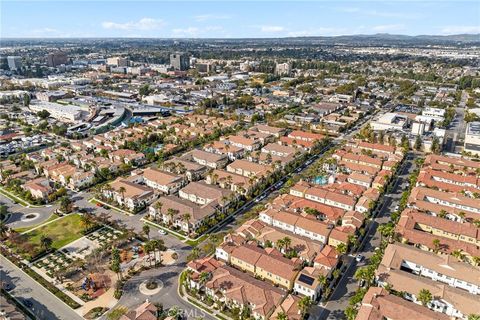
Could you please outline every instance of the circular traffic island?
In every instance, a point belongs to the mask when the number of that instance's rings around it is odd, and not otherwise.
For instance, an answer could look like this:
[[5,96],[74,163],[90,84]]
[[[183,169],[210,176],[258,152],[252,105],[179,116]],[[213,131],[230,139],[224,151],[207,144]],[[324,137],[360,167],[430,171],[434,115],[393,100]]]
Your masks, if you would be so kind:
[[155,279],[151,278],[142,282],[139,286],[139,292],[143,294],[149,296],[156,294],[163,288],[163,282],[157,279]]
[[25,214],[21,217],[21,221],[24,222],[29,222],[37,219],[40,215],[39,213],[27,213],[29,214]]

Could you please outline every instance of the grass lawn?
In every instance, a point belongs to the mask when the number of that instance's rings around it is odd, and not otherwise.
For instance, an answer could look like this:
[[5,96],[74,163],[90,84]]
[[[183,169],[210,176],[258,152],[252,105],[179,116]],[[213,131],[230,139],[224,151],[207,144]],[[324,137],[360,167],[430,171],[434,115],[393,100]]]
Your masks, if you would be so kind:
[[204,234],[198,238],[196,239],[198,240],[190,240],[186,241],[187,244],[193,247],[197,246],[198,245],[204,241],[208,238],[208,234]]
[[[14,229],[16,232],[21,233],[25,232],[36,227],[41,224],[37,224],[37,225],[30,226],[28,227],[18,228]],[[47,223],[53,220],[58,218],[59,216],[55,214],[52,214],[47,220],[41,223],[42,224]]]
[[13,201],[13,202],[18,203],[25,207],[26,207],[32,204],[30,204],[24,200],[10,192],[7,191],[2,188],[0,188],[0,194],[1,194]]
[[57,249],[61,248],[69,243],[82,237],[83,236],[82,231],[83,230],[82,223],[80,215],[76,214],[71,214],[56,221],[34,230],[30,232],[25,234],[29,242],[35,246],[40,248],[40,240],[43,235],[49,237],[53,240],[52,248]]

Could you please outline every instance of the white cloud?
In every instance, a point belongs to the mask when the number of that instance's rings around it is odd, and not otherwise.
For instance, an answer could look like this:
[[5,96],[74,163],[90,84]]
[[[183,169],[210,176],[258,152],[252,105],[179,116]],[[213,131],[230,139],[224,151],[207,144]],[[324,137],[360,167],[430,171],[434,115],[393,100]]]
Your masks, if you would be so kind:
[[268,33],[276,33],[280,32],[285,31],[285,28],[281,26],[265,25],[264,26],[260,26],[260,28],[261,32]]
[[457,34],[471,34],[480,33],[480,26],[447,26],[443,28],[442,27],[441,33],[446,35]]
[[219,26],[208,26],[201,28],[197,27],[177,28],[172,30],[172,36],[175,37],[197,37],[202,36],[213,37],[212,33],[217,32],[222,32],[223,28]]
[[106,21],[102,23],[102,27],[106,29],[127,30],[125,31],[140,30],[154,30],[162,28],[165,24],[163,20],[159,19],[147,18],[143,18],[137,21],[131,21],[123,23],[112,22],[110,21]]
[[231,17],[230,15],[222,14],[205,14],[201,15],[198,15],[194,17],[195,20],[199,22],[202,22],[212,20],[226,20],[231,19]]
[[402,24],[389,24],[387,25],[378,25],[371,28],[373,32],[380,32],[380,33],[396,31],[400,31],[405,29],[405,26]]

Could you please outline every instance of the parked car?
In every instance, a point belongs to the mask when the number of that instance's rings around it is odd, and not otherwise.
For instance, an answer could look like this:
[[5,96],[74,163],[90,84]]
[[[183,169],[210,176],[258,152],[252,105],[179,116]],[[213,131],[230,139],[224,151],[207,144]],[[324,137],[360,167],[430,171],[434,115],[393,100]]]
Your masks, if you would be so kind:
[[355,260],[358,262],[360,262],[364,260],[364,256],[360,254],[358,254],[357,256],[356,254]]
[[4,290],[9,291],[11,291],[13,289],[13,285],[9,283],[4,283],[3,286]]
[[23,302],[22,302],[24,306],[30,309],[34,308],[33,307],[33,303],[29,300],[23,300]]
[[160,229],[159,228],[158,233],[162,235],[166,235],[168,233],[162,229]]

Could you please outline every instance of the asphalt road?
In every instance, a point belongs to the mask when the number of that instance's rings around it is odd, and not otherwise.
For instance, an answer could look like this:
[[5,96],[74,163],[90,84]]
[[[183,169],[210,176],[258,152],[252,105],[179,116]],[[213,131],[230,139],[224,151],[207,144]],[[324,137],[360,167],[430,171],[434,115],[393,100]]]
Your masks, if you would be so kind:
[[[24,207],[19,204],[13,202],[13,201],[2,194],[0,194],[0,203],[6,206],[8,211],[10,215],[6,222],[9,227],[14,228],[27,227],[39,224],[47,220],[55,210],[56,206],[52,206],[30,207]],[[22,217],[31,213],[38,213],[38,218],[28,221],[21,221]]]
[[[187,303],[177,295],[178,277],[185,267],[184,261],[191,248],[172,236],[163,236],[159,234],[152,227],[151,238],[162,238],[168,248],[176,250],[179,255],[178,263],[174,265],[150,270],[128,281],[125,287],[125,294],[118,304],[132,308],[137,306],[148,298],[152,301],[160,302],[166,307],[178,306],[183,309],[188,317],[192,319],[199,316],[203,316],[207,319],[211,319],[210,315],[205,316],[203,311]],[[74,311],[64,304],[39,284],[25,274],[14,265],[2,257],[1,274],[7,281],[11,281],[15,286],[12,295],[19,299],[32,299],[33,307],[38,314],[40,319],[64,319],[69,320],[82,319]],[[147,211],[132,216],[120,213],[114,210],[108,210],[87,202],[93,195],[86,192],[71,192],[72,199],[78,207],[86,209],[96,214],[103,212],[110,214],[113,219],[124,224],[127,228],[132,228],[138,233],[142,232],[143,223],[141,219]],[[40,213],[39,221],[33,221],[29,224],[37,224],[47,219],[56,207],[26,208],[14,203],[8,199],[3,200],[9,206],[9,211],[15,213],[8,221],[9,226],[14,227],[28,226],[20,222],[21,216],[25,213],[35,212]],[[282,178],[279,182],[267,189],[261,194],[237,211],[236,216],[241,215],[255,205],[267,199],[284,185],[284,183],[294,174],[298,174],[309,167],[305,162],[295,170],[295,172]],[[148,297],[141,295],[138,290],[138,284],[148,278],[155,277],[163,281],[164,287],[157,295]],[[359,129],[353,129],[335,140],[334,144],[343,139],[350,139]],[[234,221],[234,217],[218,227],[217,231],[224,228]],[[319,155],[313,156],[309,159],[311,164],[326,151],[326,147]],[[355,128],[359,128],[365,124],[370,117],[365,117]]]
[[455,108],[456,114],[455,118],[447,129],[446,139],[445,148],[444,146],[445,151],[453,153],[460,153],[463,149],[463,145],[465,134],[465,124],[464,119],[465,113],[466,103],[468,99],[468,94],[463,90],[460,104]]
[[381,236],[377,229],[380,224],[387,223],[390,219],[389,215],[398,204],[409,177],[414,168],[413,162],[414,156],[408,154],[404,164],[401,168],[401,170],[395,181],[392,191],[384,196],[382,205],[378,212],[377,216],[373,219],[359,249],[354,255],[361,254],[365,257],[365,261],[358,263],[352,258],[350,264],[347,269],[343,274],[333,292],[328,302],[314,307],[311,313],[311,319],[346,319],[343,312],[349,305],[349,300],[355,293],[358,288],[358,283],[353,277],[358,268],[365,265],[369,258],[373,255],[375,248],[379,247],[381,242]]
[[65,304],[46,289],[31,278],[5,258],[0,255],[0,279],[2,283],[7,283],[12,285],[13,289],[10,293],[20,302],[28,301],[32,303],[32,307],[30,309],[38,319],[47,320],[54,320],[58,319],[63,320],[71,320],[84,319],[72,309]]

